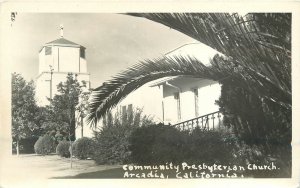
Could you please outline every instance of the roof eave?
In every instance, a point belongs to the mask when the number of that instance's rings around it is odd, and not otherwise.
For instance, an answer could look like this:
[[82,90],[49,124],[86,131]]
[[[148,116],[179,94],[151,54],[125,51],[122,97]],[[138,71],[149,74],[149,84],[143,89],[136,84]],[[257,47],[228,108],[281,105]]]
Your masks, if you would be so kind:
[[153,87],[165,84],[167,81],[170,81],[178,78],[182,76],[170,76],[172,77],[167,77],[161,80],[157,81],[150,85],[150,87]]

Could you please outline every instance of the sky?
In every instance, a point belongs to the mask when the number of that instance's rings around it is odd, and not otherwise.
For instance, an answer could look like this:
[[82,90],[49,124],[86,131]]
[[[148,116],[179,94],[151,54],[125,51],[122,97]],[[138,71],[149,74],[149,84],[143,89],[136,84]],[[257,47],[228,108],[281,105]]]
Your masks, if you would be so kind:
[[165,26],[146,19],[121,14],[91,13],[77,14],[63,13],[19,13],[13,23],[7,36],[10,38],[8,49],[10,55],[11,72],[16,72],[21,74],[28,81],[34,79],[38,76],[38,53],[40,48],[46,43],[54,40],[60,38],[60,32],[59,28],[60,24],[64,24],[64,38],[86,47],[86,55],[88,70],[90,74],[91,84],[92,88],[98,87],[105,81],[109,79],[114,75],[130,66],[135,64],[142,60],[155,58],[167,53],[172,50],[185,44],[195,42],[195,40],[177,31]]

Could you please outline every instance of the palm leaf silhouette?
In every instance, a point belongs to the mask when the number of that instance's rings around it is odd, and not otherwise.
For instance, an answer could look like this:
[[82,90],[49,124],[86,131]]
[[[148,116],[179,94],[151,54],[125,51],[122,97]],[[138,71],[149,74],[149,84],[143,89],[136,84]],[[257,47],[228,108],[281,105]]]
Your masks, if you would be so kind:
[[269,14],[255,13],[242,16],[237,14],[215,13],[145,13],[133,14],[128,15],[142,17],[160,23],[185,34],[221,52],[224,56],[216,55],[212,60],[210,66],[206,66],[197,59],[193,57],[184,57],[180,56],[168,57],[163,57],[152,60],[146,60],[139,63],[118,74],[93,91],[90,106],[90,111],[87,117],[88,122],[95,126],[101,117],[125,97],[130,93],[148,82],[168,76],[186,76],[210,79],[218,81],[222,83],[222,80],[228,79],[251,92],[286,108],[291,110],[291,35],[290,31],[291,19],[291,14]]

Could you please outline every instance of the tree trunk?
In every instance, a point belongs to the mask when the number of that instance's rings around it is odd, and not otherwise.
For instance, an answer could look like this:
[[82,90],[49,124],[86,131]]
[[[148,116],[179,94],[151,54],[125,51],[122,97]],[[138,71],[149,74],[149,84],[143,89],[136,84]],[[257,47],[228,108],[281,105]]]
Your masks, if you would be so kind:
[[81,116],[81,138],[83,138],[83,118]]
[[19,141],[17,139],[16,146],[17,156],[19,156]]
[[73,160],[72,162],[73,152],[72,143],[71,139],[71,135],[69,133],[70,150],[70,167],[72,170],[72,166]]
[[73,161],[72,160],[73,154],[72,139],[72,120],[71,115],[71,111],[70,109],[69,122],[69,135],[70,149],[70,167],[72,170],[72,165]]

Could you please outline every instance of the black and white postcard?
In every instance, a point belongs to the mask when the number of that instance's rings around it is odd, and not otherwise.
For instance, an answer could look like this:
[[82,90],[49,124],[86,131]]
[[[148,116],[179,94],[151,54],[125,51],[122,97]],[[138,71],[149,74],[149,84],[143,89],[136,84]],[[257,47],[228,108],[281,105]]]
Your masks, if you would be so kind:
[[112,2],[91,1],[85,2],[70,1],[66,2],[3,2],[1,8],[1,164],[0,187],[34,187],[42,186],[53,187],[112,186],[116,187],[149,186],[228,186],[299,187],[299,118],[296,114],[299,110],[299,40],[299,2],[211,2],[158,1],[154,2]]

